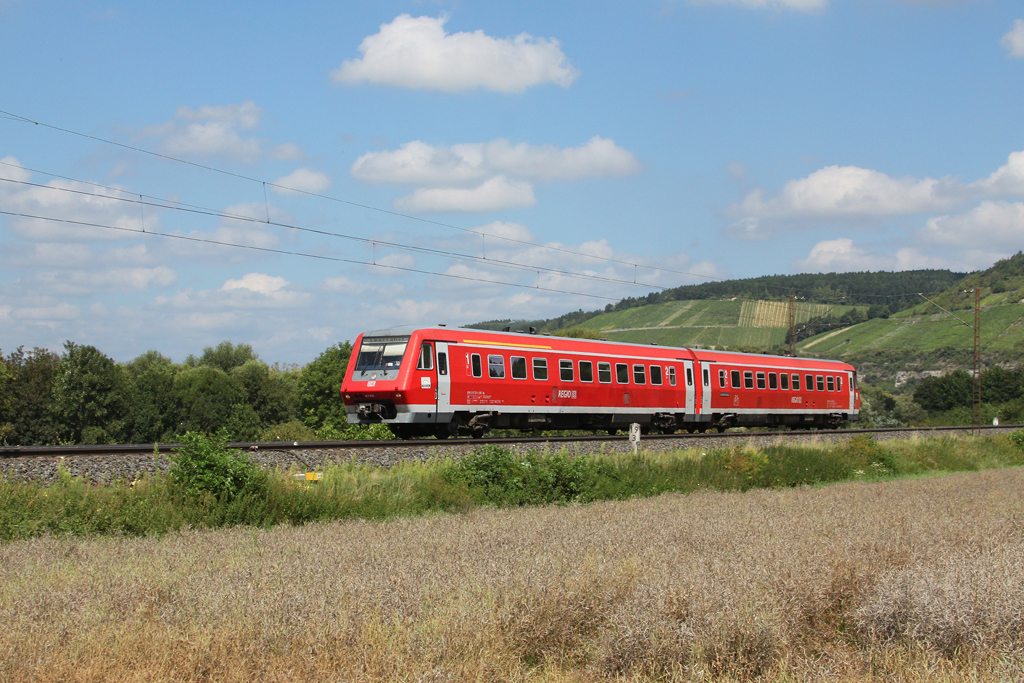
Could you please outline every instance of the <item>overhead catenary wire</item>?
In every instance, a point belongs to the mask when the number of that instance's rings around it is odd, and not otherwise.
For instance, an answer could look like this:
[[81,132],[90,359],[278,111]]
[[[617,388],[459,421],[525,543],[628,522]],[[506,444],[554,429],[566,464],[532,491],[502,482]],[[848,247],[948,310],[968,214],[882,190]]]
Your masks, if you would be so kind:
[[[656,271],[701,278],[711,281],[722,280],[705,274],[649,265],[587,253],[548,244],[543,244],[501,235],[497,235],[400,212],[267,181],[243,174],[161,153],[36,120],[10,111],[0,110],[0,119],[29,124],[94,141],[211,172],[263,185],[278,189],[428,224],[503,241],[610,263]],[[875,294],[857,293],[857,299],[898,300],[917,295],[917,291],[905,293]],[[664,290],[671,288],[639,282],[608,280],[612,283],[647,287]],[[764,284],[765,289],[775,289],[781,292],[792,292],[793,286]],[[101,185],[41,171],[34,171],[55,177],[107,188]],[[249,218],[220,212],[215,214],[240,220],[253,220]],[[413,250],[425,249],[395,243],[387,246]],[[485,251],[482,259],[493,265],[500,262],[487,256]],[[344,239],[354,239],[366,242],[370,240],[345,235]],[[600,280],[600,276],[582,275],[586,279]],[[472,259],[468,254],[451,258]],[[538,267],[516,264],[535,271]],[[171,208],[168,200],[159,200],[167,203],[161,208]],[[193,206],[182,202],[173,202],[180,206]],[[298,230],[297,226],[282,225],[280,226]],[[539,267],[546,272],[556,271]],[[267,209],[269,223],[269,207]]]
[[241,244],[206,238],[151,231],[145,231],[121,226],[117,226],[9,211],[0,209],[0,214],[29,219],[39,220],[132,233],[154,237],[161,237],[278,254],[381,268],[467,281],[529,289],[537,289],[550,292],[613,301],[618,300],[613,297],[503,281],[419,269],[388,264],[384,264],[332,256]]
[[267,181],[235,172],[122,143],[36,120],[11,112],[0,110],[0,115],[14,121],[43,127],[60,132],[111,145],[181,164],[267,186],[278,189],[305,195],[423,223],[468,233],[482,235],[500,240],[606,262],[693,277],[698,277],[713,281],[721,279],[709,275],[647,265],[625,260],[612,258],[505,236],[493,234],[370,205],[343,199],[322,193],[305,190]]
[[0,177],[0,181],[48,190],[101,198],[106,200],[137,204],[170,210],[272,226],[347,240],[375,246],[379,244],[390,248],[472,262],[483,262],[490,266],[496,266],[528,272],[542,271],[551,274],[577,279],[595,281],[603,283],[666,290],[664,286],[598,275],[522,263],[427,247],[421,247],[384,240],[367,238],[270,220],[268,208],[266,220],[190,204],[169,201],[149,196],[150,201],[135,198],[135,194],[124,189],[57,175],[13,164],[0,160],[0,165],[17,167],[74,182],[78,182],[130,196],[113,196],[72,188],[58,187],[27,181]]

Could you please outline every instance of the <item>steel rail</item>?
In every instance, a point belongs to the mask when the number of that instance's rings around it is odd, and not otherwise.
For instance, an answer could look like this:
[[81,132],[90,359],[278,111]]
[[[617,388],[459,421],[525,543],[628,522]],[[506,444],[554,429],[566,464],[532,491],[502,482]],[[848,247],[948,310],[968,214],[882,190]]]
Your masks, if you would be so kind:
[[[579,436],[527,436],[523,437],[430,439],[347,441],[316,441],[230,442],[226,444],[229,448],[253,451],[276,451],[429,447],[496,444],[503,445],[523,444],[628,441],[628,435],[583,435]],[[654,441],[720,438],[744,438],[774,436],[821,435],[844,435],[909,432],[929,432],[1013,429],[1024,429],[1024,425],[984,425],[979,427],[959,426],[846,429],[831,430],[743,431],[661,434],[646,434],[641,439]],[[159,443],[155,444],[115,444],[39,446],[0,446],[0,458],[49,457],[72,457],[92,455],[123,456],[151,453],[170,453],[182,447],[180,443]]]

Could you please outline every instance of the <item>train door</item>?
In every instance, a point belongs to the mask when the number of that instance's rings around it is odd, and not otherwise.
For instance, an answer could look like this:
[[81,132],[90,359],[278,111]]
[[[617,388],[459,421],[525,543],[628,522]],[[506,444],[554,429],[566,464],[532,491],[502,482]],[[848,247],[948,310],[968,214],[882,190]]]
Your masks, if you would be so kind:
[[437,366],[436,411],[436,422],[441,423],[450,423],[453,416],[451,405],[451,375],[450,377],[448,342],[436,341]]
[[685,388],[685,413],[692,416],[695,412],[695,401],[696,403],[695,393],[696,389],[694,379],[694,362],[690,360],[683,360],[683,380]]
[[709,416],[712,412],[711,403],[712,397],[711,380],[712,368],[710,363],[700,363],[701,373],[701,414]]

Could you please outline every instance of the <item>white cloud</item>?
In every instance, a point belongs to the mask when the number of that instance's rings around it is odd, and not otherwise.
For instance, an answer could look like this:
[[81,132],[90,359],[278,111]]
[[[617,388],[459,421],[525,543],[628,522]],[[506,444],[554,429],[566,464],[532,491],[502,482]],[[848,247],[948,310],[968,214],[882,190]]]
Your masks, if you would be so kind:
[[421,186],[411,195],[396,201],[396,207],[409,211],[483,211],[530,206],[536,203],[532,183],[600,177],[618,177],[638,173],[640,164],[632,153],[616,145],[613,140],[595,136],[582,146],[559,149],[552,145],[511,144],[508,140],[499,138],[486,143],[470,143],[447,146],[434,146],[418,141],[407,143],[397,150],[365,153],[351,166],[351,174],[362,182]]
[[529,207],[537,204],[532,185],[524,181],[510,181],[501,175],[487,180],[475,188],[419,188],[410,195],[396,200],[395,207],[400,210],[411,212],[430,212],[453,211],[477,212]]
[[962,184],[949,179],[936,180],[929,178],[918,180],[909,177],[893,178],[881,172],[852,166],[830,166],[821,169],[802,179],[788,182],[777,197],[764,201],[762,189],[751,192],[734,211],[750,216],[773,216],[823,218],[889,216],[947,209],[963,199],[965,194]]
[[1003,258],[1021,249],[1024,244],[1024,203],[1012,203],[1001,201],[985,201],[967,213],[954,216],[942,216],[930,218],[919,234],[921,239],[930,243],[966,248],[984,247],[987,251],[1000,254],[999,258]]
[[39,271],[33,275],[32,280],[48,292],[63,294],[85,296],[101,291],[141,291],[155,287],[168,287],[177,281],[177,271],[165,266],[158,266],[151,268],[120,268],[98,271],[90,271],[75,269],[69,269],[57,271]]
[[794,272],[830,272],[875,271],[883,270],[897,271],[926,268],[944,268],[950,265],[940,258],[923,254],[915,248],[903,248],[891,253],[877,253],[858,246],[849,238],[820,241],[811,250],[807,258],[795,261],[792,265]]
[[266,157],[294,160],[304,157],[301,149],[291,143],[269,147],[265,140],[243,136],[243,132],[251,131],[257,128],[264,113],[262,109],[249,100],[241,104],[214,106],[204,106],[197,109],[182,106],[177,108],[174,118],[161,124],[144,128],[141,135],[161,138],[161,151],[171,156],[221,157],[248,164],[252,164]]
[[362,57],[346,61],[330,75],[335,83],[367,83],[448,92],[458,92],[479,88],[508,93],[518,93],[531,86],[547,83],[568,87],[579,73],[569,62],[555,39],[534,38],[524,33],[510,39],[499,39],[488,36],[481,31],[447,34],[443,27],[448,17],[414,17],[404,14],[381,26],[379,32],[364,39],[358,49]]
[[691,0],[696,4],[727,4],[740,5],[753,8],[766,8],[778,10],[814,11],[825,8],[828,4],[827,0]]
[[616,145],[613,140],[594,136],[585,145],[560,149],[552,145],[510,144],[508,140],[499,138],[486,143],[472,143],[435,147],[419,141],[407,143],[398,150],[367,153],[356,160],[351,169],[352,176],[365,182],[397,184],[432,185],[458,185],[477,182],[495,174],[505,174],[533,181],[571,180],[588,177],[625,176],[639,172],[640,164],[632,153]]
[[300,168],[287,175],[275,180],[271,186],[273,192],[286,195],[297,194],[291,190],[312,193],[321,193],[329,189],[331,182],[330,177],[321,172],[306,168]]
[[34,321],[38,323],[52,323],[56,321],[61,321],[72,320],[78,318],[80,314],[80,310],[78,306],[72,305],[65,302],[53,306],[14,308],[11,312],[10,317],[14,319]]
[[224,291],[229,291],[243,289],[257,293],[266,295],[270,295],[280,290],[288,284],[285,278],[277,276],[272,276],[260,273],[250,273],[237,280],[227,280],[221,289]]
[[766,200],[763,189],[752,190],[743,200],[728,208],[726,214],[736,219],[726,230],[741,239],[766,238],[773,228],[785,223],[804,225],[825,220],[876,222],[880,219],[923,213],[945,212],[971,201],[987,198],[1024,196],[1024,151],[1010,153],[1006,163],[987,177],[970,183],[965,183],[949,176],[941,179],[908,177],[894,178],[878,171],[852,166],[831,166],[820,169],[804,178],[787,182],[779,194]]
[[[16,182],[0,182],[0,201],[7,210],[42,218],[10,217],[9,223],[17,234],[28,240],[57,243],[123,239],[131,236],[122,230],[91,226],[87,224],[139,231],[143,229],[143,219],[147,229],[156,230],[159,226],[159,218],[155,208],[149,207],[142,211],[137,204],[118,200],[130,195],[116,188],[110,189],[82,182],[56,179],[42,186],[19,185],[32,179],[32,174],[21,166],[16,158],[8,156],[0,161],[0,177]],[[77,223],[64,223],[43,218],[63,219]]]
[[1011,153],[1006,164],[1000,167],[987,178],[971,184],[971,188],[979,194],[986,196],[1024,196],[1024,151]]
[[1024,19],[1019,19],[1014,22],[1013,28],[1001,38],[1000,44],[1012,57],[1024,57]]

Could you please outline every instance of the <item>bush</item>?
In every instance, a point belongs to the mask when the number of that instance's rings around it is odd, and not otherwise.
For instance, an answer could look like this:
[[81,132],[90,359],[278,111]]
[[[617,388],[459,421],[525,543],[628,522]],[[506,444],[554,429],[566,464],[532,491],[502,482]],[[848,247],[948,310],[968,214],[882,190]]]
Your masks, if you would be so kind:
[[200,498],[208,496],[227,501],[233,499],[243,493],[257,493],[267,487],[267,475],[239,452],[226,449],[227,435],[223,430],[213,437],[188,431],[182,438],[182,446],[170,456],[171,466],[169,472],[175,486],[186,496]]
[[561,454],[540,454],[534,451],[519,457],[510,450],[497,445],[489,445],[473,449],[469,455],[450,465],[445,474],[450,483],[466,485],[483,502],[504,505],[520,505],[562,502],[584,502],[592,499],[598,478],[606,470],[591,457],[570,458]]
[[385,440],[397,438],[387,425],[382,423],[366,425],[345,424],[340,428],[329,422],[315,431],[316,439],[328,441],[363,440]]
[[318,438],[316,433],[300,421],[296,419],[288,422],[274,425],[262,432],[257,439],[262,442],[285,441],[295,442],[302,441],[314,441]]
[[1008,437],[1012,443],[1024,451],[1024,430],[1018,430],[1008,435]]

